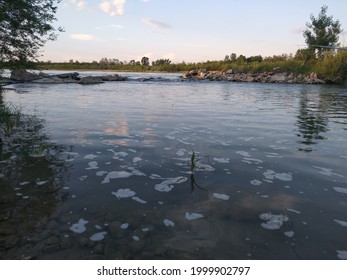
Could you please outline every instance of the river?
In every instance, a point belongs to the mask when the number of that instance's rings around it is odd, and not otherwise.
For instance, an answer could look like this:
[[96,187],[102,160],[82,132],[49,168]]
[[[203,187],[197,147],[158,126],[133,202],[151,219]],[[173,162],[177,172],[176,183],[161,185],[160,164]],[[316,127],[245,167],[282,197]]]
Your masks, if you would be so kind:
[[347,88],[340,86],[294,85],[193,81],[181,81],[176,74],[122,73],[130,77],[129,81],[84,86],[76,84],[53,85],[15,84],[2,94],[2,102],[16,106],[26,116],[16,137],[15,131],[10,150],[1,150],[0,167],[0,259],[343,259],[347,258]]

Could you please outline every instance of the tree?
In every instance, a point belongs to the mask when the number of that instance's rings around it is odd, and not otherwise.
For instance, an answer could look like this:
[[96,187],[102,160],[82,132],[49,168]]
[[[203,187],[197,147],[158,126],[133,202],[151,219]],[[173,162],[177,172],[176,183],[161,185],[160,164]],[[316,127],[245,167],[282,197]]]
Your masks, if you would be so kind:
[[337,43],[339,39],[339,35],[342,31],[341,26],[339,20],[333,21],[333,17],[326,14],[328,8],[327,6],[323,6],[317,18],[316,19],[312,13],[310,17],[312,23],[306,23],[307,29],[303,33],[304,38],[305,36],[305,41],[310,49],[311,48],[317,51],[317,57],[322,58],[324,53],[322,48],[317,46],[333,46]]
[[56,28],[51,24],[56,20],[55,15],[57,8],[56,4],[57,4],[62,0],[17,0],[13,1],[5,0],[0,0],[0,62],[9,62],[13,65],[25,66],[28,62],[36,59],[39,55],[39,49],[48,41],[57,39],[57,32],[63,32],[62,28]]
[[167,65],[171,64],[171,60],[169,59],[159,59],[157,60],[152,62],[152,66],[158,66]]
[[149,58],[147,57],[142,57],[141,62],[142,65],[147,66],[149,65]]

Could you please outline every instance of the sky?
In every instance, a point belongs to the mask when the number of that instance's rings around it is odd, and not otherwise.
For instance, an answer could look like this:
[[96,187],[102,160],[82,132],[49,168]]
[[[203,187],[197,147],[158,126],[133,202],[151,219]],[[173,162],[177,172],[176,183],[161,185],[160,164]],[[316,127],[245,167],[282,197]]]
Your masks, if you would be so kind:
[[120,0],[62,0],[59,4],[54,25],[65,28],[65,32],[59,34],[58,40],[46,42],[40,60],[44,61],[63,62],[71,60],[82,62],[100,61],[102,57],[117,59],[121,61],[140,60],[144,56],[149,57],[150,61],[166,58],[176,63],[183,62],[198,62],[210,60],[221,60],[232,53],[248,56],[258,55],[267,56],[295,53],[297,49],[305,47],[305,41],[302,35],[306,22],[310,22],[311,13],[317,17],[323,4],[328,6],[327,14],[335,20],[339,20],[344,31],[340,36],[341,45],[347,46],[347,0],[292,0],[288,1],[274,0]]

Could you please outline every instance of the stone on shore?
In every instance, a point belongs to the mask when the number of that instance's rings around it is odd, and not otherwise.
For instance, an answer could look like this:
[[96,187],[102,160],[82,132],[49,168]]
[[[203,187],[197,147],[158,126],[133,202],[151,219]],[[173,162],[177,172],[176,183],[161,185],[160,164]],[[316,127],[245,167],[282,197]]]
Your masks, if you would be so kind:
[[283,71],[280,67],[275,67],[271,72],[249,73],[236,73],[231,69],[223,72],[219,71],[206,71],[206,69],[202,69],[192,70],[180,76],[184,79],[192,79],[203,80],[218,81],[241,82],[273,83],[292,84],[296,83],[305,84],[325,84],[326,82],[324,79],[318,78],[316,73],[312,73],[306,76],[299,74],[288,72]]
[[29,72],[23,69],[19,69],[21,70],[12,70],[11,72],[10,79],[14,81],[26,82],[35,80],[36,79],[43,77],[38,74],[34,74],[36,73]]
[[103,81],[100,77],[88,76],[86,77],[84,77],[80,79],[78,83],[82,85],[88,85],[99,84],[103,83]]

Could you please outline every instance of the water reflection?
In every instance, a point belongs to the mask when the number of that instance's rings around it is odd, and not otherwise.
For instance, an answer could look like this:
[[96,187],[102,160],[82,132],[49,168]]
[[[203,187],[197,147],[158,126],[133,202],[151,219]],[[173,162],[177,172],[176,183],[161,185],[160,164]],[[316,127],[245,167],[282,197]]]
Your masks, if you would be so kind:
[[312,145],[318,144],[322,140],[326,139],[325,133],[329,132],[329,122],[334,122],[339,123],[341,119],[345,121],[347,107],[345,98],[339,94],[335,94],[328,91],[323,87],[319,93],[306,92],[306,88],[301,92],[299,104],[299,113],[297,116],[297,121],[298,131],[297,136],[301,138],[298,143],[305,145],[298,149],[307,152],[311,152],[313,149]]
[[[57,145],[51,141],[45,132],[44,121],[34,116],[27,116],[21,115],[19,124],[14,128],[9,135],[0,134],[2,142],[0,153],[0,258],[5,259],[18,258],[18,247],[22,246],[26,248],[36,248],[38,251],[38,244],[48,237],[42,231],[42,226],[50,215],[54,213],[61,202],[65,200],[67,193],[68,172],[69,166],[66,161],[61,159],[61,153],[66,152],[71,152],[71,147]],[[33,232],[37,233],[36,240],[30,239]],[[42,245],[41,249],[47,249],[48,244]],[[5,123],[1,123],[0,125],[1,129]],[[55,246],[51,242],[49,246]],[[2,103],[1,106],[7,106]]]

